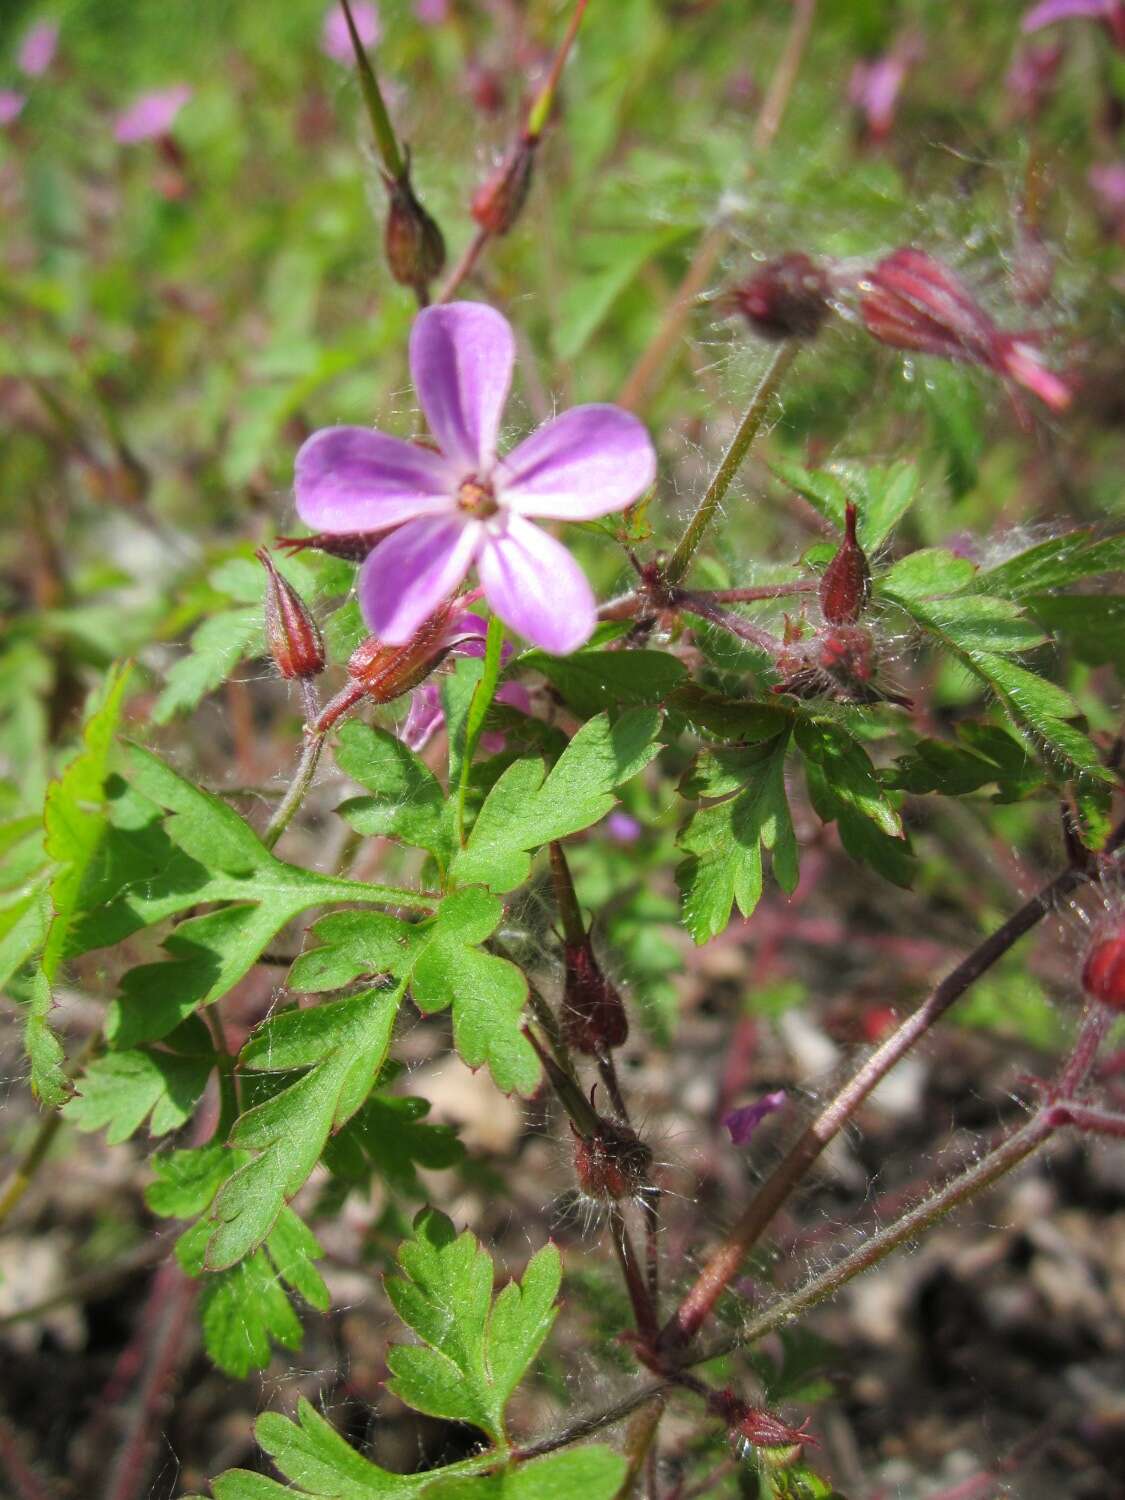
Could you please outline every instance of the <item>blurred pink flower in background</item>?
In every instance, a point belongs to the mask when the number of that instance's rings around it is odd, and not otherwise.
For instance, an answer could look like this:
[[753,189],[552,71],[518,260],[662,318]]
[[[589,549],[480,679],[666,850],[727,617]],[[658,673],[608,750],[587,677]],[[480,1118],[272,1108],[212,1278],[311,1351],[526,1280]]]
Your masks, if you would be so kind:
[[150,91],[138,97],[131,106],[118,116],[114,130],[115,139],[122,144],[134,144],[166,135],[182,108],[192,96],[193,90],[189,85],[177,84],[163,89]]
[[848,85],[848,100],[863,116],[871,140],[882,141],[888,136],[893,126],[900,93],[910,70],[921,58],[921,43],[915,35],[909,35],[899,39],[886,53],[855,63]]
[[[321,44],[323,52],[335,61],[348,66],[353,62],[354,56],[350,33],[344,8],[337,2],[326,13],[322,29]],[[380,17],[375,5],[366,0],[353,0],[351,8],[357,34],[364,47],[369,48],[376,45],[381,35]]]
[[44,19],[32,24],[23,35],[17,54],[17,64],[21,71],[31,77],[38,77],[44,74],[50,66],[56,54],[59,34],[58,22]]
[[616,809],[609,813],[605,821],[606,832],[615,843],[626,845],[636,842],[642,836],[643,828],[639,821],[622,809]]
[[1058,74],[1064,54],[1063,44],[1056,43],[1038,46],[1030,45],[1019,48],[1005,78],[1006,88],[1017,108],[1022,114],[1033,118],[1039,114],[1047,101]]
[[18,118],[27,102],[24,95],[16,91],[5,89],[0,89],[0,126],[8,125]]
[[1070,19],[1083,18],[1102,20],[1108,28],[1116,44],[1125,49],[1125,0],[1043,0],[1033,7],[1023,16],[1020,29],[1027,33]]
[[439,25],[449,18],[450,7],[449,0],[415,0],[414,10],[416,18],[423,24],[430,25]]
[[1108,228],[1119,237],[1125,237],[1125,160],[1109,163],[1096,164],[1089,169],[1087,179],[1097,198],[1099,211]]

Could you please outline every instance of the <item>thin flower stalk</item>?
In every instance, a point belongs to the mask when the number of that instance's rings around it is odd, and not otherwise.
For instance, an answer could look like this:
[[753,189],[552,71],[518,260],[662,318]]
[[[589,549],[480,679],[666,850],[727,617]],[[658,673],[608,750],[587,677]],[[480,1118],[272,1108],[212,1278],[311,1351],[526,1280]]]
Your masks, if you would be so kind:
[[725,496],[752,444],[764,425],[774,397],[796,356],[797,344],[787,340],[778,346],[757,387],[730,445],[664,570],[664,577],[668,584],[677,584],[686,573],[694,554]]

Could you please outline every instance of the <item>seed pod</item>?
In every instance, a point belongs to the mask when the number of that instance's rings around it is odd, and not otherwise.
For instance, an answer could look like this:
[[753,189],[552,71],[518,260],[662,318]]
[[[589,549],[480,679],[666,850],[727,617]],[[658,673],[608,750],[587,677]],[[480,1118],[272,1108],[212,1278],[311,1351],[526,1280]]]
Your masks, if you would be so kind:
[[647,1187],[653,1153],[630,1126],[599,1116],[595,1129],[588,1135],[576,1135],[575,1170],[582,1189],[589,1197],[602,1201],[616,1201],[635,1197]]
[[760,336],[776,340],[791,338],[811,339],[816,336],[831,309],[829,299],[831,288],[827,273],[823,266],[804,253],[792,252],[769,262],[733,290],[731,297],[734,304]]
[[851,624],[858,620],[870,598],[871,584],[869,565],[865,554],[859,545],[856,534],[857,514],[856,507],[848,502],[845,513],[845,539],[825,571],[820,582],[819,597],[823,616],[830,624]]
[[267,585],[265,601],[265,633],[269,651],[281,675],[286,679],[314,677],[324,670],[325,655],[322,637],[314,619],[297,592],[280,574],[265,547],[255,553],[267,571]]
[[482,229],[495,236],[505,235],[511,229],[521,213],[530,189],[537,138],[523,134],[492,174],[477,190],[472,199],[470,210],[472,217]]
[[1095,938],[1089,948],[1084,962],[1081,981],[1084,989],[1091,998],[1118,1012],[1125,1013],[1125,921],[1119,919],[1115,927]]
[[440,228],[418,200],[411,184],[408,161],[399,177],[383,174],[389,197],[389,202],[384,234],[385,255],[393,278],[401,284],[423,291],[440,273],[445,263],[445,244]]
[[581,942],[564,943],[565,977],[563,1000],[563,1029],[567,1045],[586,1055],[595,1055],[624,1044],[628,1037],[628,1019],[619,992],[600,969],[588,938]]

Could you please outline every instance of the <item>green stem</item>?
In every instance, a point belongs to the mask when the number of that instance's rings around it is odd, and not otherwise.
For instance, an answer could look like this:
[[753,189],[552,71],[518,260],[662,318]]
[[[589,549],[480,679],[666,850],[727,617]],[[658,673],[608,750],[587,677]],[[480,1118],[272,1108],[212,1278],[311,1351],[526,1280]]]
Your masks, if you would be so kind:
[[785,341],[778,347],[758,386],[730,445],[664,570],[666,583],[674,585],[684,576],[706,530],[729,488],[749,449],[763,426],[774,395],[796,356],[797,346],[796,341]]
[[457,794],[457,829],[459,842],[464,843],[464,815],[473,758],[483,732],[485,721],[495,695],[500,676],[504,631],[503,623],[494,614],[489,621],[486,641],[483,673],[473,692],[466,717],[465,742]]
[[268,850],[274,848],[299,808],[312,783],[326,739],[325,732],[311,732],[306,731],[304,748],[294,777],[262,836],[262,840]]
[[349,0],[341,0],[357,65],[360,83],[378,151],[388,174],[396,181],[402,180],[406,172],[406,163],[398,143],[377,79],[355,25]]

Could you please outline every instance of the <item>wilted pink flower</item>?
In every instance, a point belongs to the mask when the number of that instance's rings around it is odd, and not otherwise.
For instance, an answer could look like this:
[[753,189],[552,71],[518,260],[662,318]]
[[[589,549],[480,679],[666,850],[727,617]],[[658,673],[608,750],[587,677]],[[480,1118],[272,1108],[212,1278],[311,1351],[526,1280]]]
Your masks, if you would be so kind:
[[[354,53],[346,15],[342,4],[334,3],[325,15],[321,38],[322,49],[327,56],[339,63],[349,66],[354,60]],[[376,45],[381,35],[380,17],[376,7],[367,0],[352,0],[351,9],[357,34],[365,49]]]
[[722,1122],[729,1132],[733,1144],[740,1147],[748,1144],[752,1136],[762,1122],[767,1116],[783,1107],[787,1098],[785,1090],[778,1090],[765,1095],[754,1103],[728,1112],[723,1118]]
[[17,54],[17,65],[27,76],[38,77],[44,74],[50,66],[57,50],[59,27],[55,21],[42,20],[32,24],[23,35]]
[[0,89],[0,126],[5,126],[16,120],[21,113],[26,103],[26,96],[16,91],[5,89]]
[[1105,23],[1118,46],[1125,49],[1125,0],[1041,0],[1024,15],[1020,27],[1026,34],[1058,22],[1076,18],[1100,19]]
[[117,118],[114,131],[115,139],[122,144],[132,144],[164,136],[168,133],[180,111],[192,96],[194,90],[188,85],[178,84],[143,94]]
[[[444,713],[439,685],[428,680],[414,691],[407,717],[398,732],[403,742],[415,752],[420,751],[444,723]],[[466,613],[454,619],[449,632],[458,638],[448,654],[479,658],[484,657],[487,624],[481,617],[472,613]],[[526,690],[518,681],[501,684],[495,695],[495,701],[515,708],[526,715],[531,713],[531,700]],[[490,731],[481,736],[480,747],[486,754],[497,754],[504,748],[505,737],[502,733]],[[500,656],[503,663],[513,655],[511,646],[505,643]]]
[[503,457],[495,448],[514,363],[514,338],[508,322],[490,306],[465,302],[427,308],[416,318],[409,343],[414,386],[440,452],[360,427],[333,427],[314,434],[298,452],[295,471],[296,504],[302,520],[317,531],[351,533],[396,528],[369,553],[358,578],[359,601],[368,626],[379,639],[392,645],[406,642],[476,565],[484,594],[494,613],[520,634],[554,654],[570,653],[588,639],[596,622],[595,599],[585,575],[566,549],[529,519],[589,520],[624,509],[649,487],[656,472],[655,454],[646,430],[635,416],[613,405],[582,405],[546,423]]
[[868,331],[884,344],[984,366],[1032,392],[1056,411],[1069,406],[1072,394],[1066,383],[1043,364],[1033,333],[1007,333],[999,329],[952,270],[922,251],[902,247],[878,263],[862,280],[860,313]]

